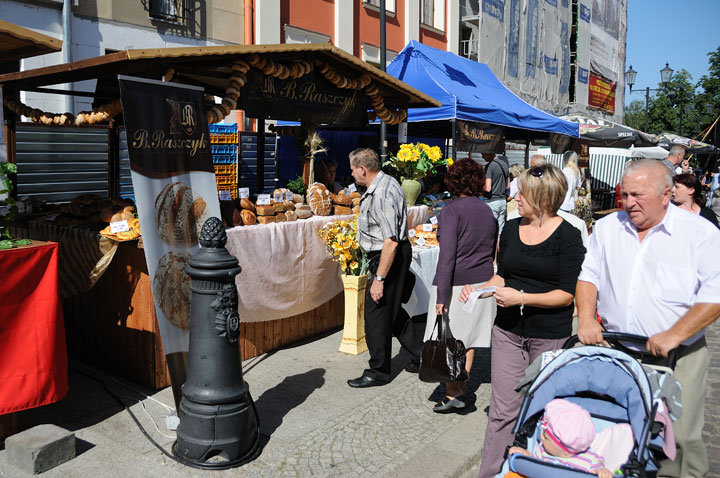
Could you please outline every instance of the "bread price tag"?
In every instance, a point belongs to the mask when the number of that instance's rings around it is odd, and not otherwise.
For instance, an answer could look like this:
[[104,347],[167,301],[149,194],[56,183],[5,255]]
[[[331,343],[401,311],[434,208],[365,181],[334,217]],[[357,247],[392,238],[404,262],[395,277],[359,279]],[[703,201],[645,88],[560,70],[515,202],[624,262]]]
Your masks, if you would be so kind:
[[222,201],[231,201],[232,199],[230,191],[225,190],[221,190],[220,192],[219,190],[219,199]]
[[110,230],[111,234],[116,234],[120,232],[126,232],[130,230],[129,225],[127,220],[122,220],[120,221],[111,222],[110,225]]
[[347,189],[350,193],[358,191],[357,190],[355,183],[351,183],[351,184],[347,186]]
[[257,205],[270,205],[270,194],[259,194],[257,197]]
[[438,220],[436,216],[432,216],[431,218],[430,216],[430,221],[431,225],[436,225],[438,222]]
[[245,187],[246,188],[239,188],[238,190],[239,198],[249,198],[249,188]]
[[293,192],[291,191],[287,191],[285,194],[285,200],[288,201],[293,201]]
[[433,229],[433,225],[431,224],[423,224],[422,227],[423,232],[432,232]]
[[415,237],[416,235],[416,233],[414,229],[410,229],[408,232],[408,236],[411,237]]
[[425,239],[423,237],[419,237],[416,242],[417,247],[418,246],[421,246],[425,245]]
[[279,202],[280,203],[284,201],[285,199],[285,194],[282,192],[276,192],[278,193],[274,193],[273,198],[275,202]]

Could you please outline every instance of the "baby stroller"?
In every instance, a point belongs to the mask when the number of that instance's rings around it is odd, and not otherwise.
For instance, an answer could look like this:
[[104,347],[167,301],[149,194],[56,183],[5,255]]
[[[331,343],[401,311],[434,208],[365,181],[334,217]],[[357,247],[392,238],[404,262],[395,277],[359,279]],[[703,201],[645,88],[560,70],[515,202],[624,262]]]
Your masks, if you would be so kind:
[[[630,425],[635,443],[626,463],[620,467],[623,477],[655,477],[658,469],[656,454],[662,454],[663,439],[660,435],[661,427],[654,422],[658,405],[654,402],[651,382],[639,360],[651,361],[656,358],[641,350],[633,350],[623,345],[629,342],[645,345],[647,338],[628,334],[604,333],[604,338],[613,348],[594,346],[573,347],[578,341],[576,336],[570,338],[564,345],[564,350],[547,364],[530,383],[513,432],[515,436],[514,445],[524,448],[533,453],[540,442],[541,427],[537,426],[541,421],[546,403],[556,398],[563,398],[579,405],[590,413],[597,433],[617,423],[626,423]],[[504,477],[508,470],[527,477],[541,477],[576,478],[597,476],[583,471],[514,453],[505,462],[499,475]],[[664,370],[672,370],[676,361],[674,350],[667,360]]]

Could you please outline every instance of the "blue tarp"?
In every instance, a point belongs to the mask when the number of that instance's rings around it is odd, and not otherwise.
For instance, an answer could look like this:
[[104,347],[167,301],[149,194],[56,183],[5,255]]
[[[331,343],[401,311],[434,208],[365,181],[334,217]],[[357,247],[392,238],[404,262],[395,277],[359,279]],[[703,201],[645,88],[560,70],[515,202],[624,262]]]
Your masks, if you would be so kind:
[[387,67],[387,73],[442,102],[442,106],[437,108],[411,108],[408,112],[408,122],[447,120],[454,119],[495,124],[514,128],[563,134],[575,137],[579,136],[579,125],[559,118],[533,107],[514,94],[500,82],[487,65],[461,57],[451,52],[436,49],[412,40]]

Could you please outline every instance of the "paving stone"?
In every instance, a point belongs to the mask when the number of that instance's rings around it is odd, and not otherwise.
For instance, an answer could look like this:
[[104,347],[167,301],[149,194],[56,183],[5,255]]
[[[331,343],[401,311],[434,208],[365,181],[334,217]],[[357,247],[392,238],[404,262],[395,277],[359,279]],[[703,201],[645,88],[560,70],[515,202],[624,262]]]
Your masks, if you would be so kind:
[[75,434],[52,424],[42,424],[7,438],[5,443],[8,462],[17,468],[27,473],[42,473],[75,457]]

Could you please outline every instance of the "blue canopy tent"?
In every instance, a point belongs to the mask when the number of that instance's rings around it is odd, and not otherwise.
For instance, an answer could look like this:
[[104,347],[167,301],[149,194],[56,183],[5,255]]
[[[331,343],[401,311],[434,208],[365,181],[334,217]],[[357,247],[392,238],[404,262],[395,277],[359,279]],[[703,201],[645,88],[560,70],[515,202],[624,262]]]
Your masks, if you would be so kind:
[[445,137],[454,137],[459,132],[460,145],[479,152],[501,152],[505,139],[524,141],[535,139],[547,139],[551,132],[574,137],[580,136],[578,123],[567,121],[542,111],[528,104],[503,85],[486,65],[459,56],[451,52],[439,50],[412,40],[387,67],[387,73],[440,101],[442,105],[437,108],[409,108],[408,113],[408,133],[417,136],[438,136],[438,130]]

